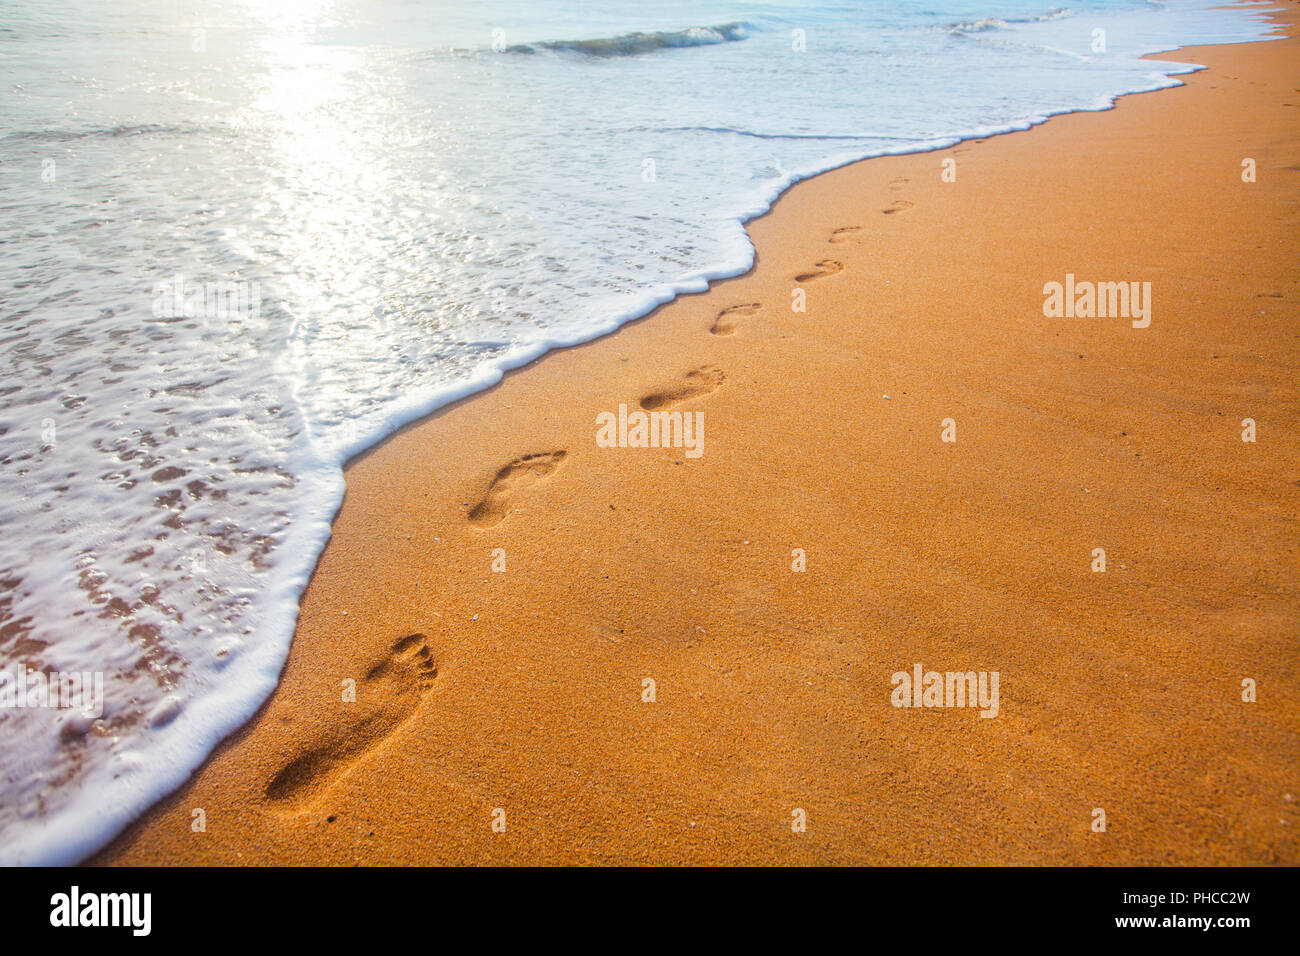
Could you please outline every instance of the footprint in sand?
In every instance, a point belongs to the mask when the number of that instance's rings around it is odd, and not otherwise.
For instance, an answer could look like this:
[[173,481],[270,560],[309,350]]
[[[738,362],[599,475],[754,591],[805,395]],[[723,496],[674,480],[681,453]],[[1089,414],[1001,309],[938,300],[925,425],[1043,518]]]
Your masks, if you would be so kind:
[[509,503],[515,494],[554,472],[568,452],[562,450],[553,452],[527,455],[511,462],[499,470],[482,500],[469,512],[468,520],[477,527],[491,527],[507,517]]
[[849,226],[836,229],[832,233],[829,238],[830,243],[842,243],[850,241],[861,231],[862,227],[856,226]]
[[711,366],[703,366],[687,373],[679,383],[647,395],[640,400],[641,409],[652,411],[679,403],[688,399],[711,393],[721,385],[725,377],[721,369]]
[[910,179],[904,178],[899,178],[892,181],[889,185],[890,189],[896,191],[900,191],[905,188],[906,184],[910,182]]
[[729,307],[718,314],[710,330],[713,335],[732,335],[735,330],[735,324],[732,320],[739,317],[750,316],[757,313],[761,307],[759,303],[751,303]]
[[834,260],[824,260],[817,263],[811,271],[800,274],[795,277],[795,282],[804,282],[832,276],[842,271],[844,267],[841,262]]
[[357,683],[355,703],[341,705],[349,710],[346,723],[287,764],[272,779],[264,791],[271,802],[292,811],[307,807],[375,747],[407,721],[432,685],[439,671],[424,634],[412,634],[399,640],[386,658],[377,664]]
[[904,211],[915,207],[915,203],[902,199],[893,201],[889,207],[881,211],[885,214],[891,214]]

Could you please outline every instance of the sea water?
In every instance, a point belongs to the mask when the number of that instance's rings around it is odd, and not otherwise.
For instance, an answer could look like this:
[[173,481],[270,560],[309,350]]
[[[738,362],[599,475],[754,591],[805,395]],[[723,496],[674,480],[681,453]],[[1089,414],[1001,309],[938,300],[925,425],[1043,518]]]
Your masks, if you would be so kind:
[[342,463],[407,421],[487,385],[549,349],[597,337],[680,293],[747,270],[754,255],[742,226],[796,180],[861,157],[934,148],[1032,125],[1063,111],[1107,109],[1119,94],[1171,86],[1188,67],[1137,58],[1181,45],[1259,39],[1270,32],[1257,9],[1213,10],[1216,0],[853,0],[790,2],[575,0],[0,0],[0,666],[103,675],[102,714],[55,706],[0,707],[0,863],[67,862],[86,856],[187,775],[271,693],[286,655],[301,595],[343,494]]

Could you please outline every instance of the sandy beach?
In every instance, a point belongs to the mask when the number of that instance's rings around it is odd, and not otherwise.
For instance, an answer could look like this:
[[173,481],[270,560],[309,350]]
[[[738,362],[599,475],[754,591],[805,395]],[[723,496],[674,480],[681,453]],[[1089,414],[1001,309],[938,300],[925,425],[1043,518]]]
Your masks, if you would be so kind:
[[[101,864],[1300,864],[1300,673],[1297,669],[1300,487],[1300,52],[1295,1],[1274,14],[1285,40],[1183,49],[1161,58],[1207,65],[1178,88],[1123,97],[1114,110],[1058,116],[1038,127],[940,151],[867,160],[799,183],[748,228],[758,254],[752,272],[674,302],[596,342],[549,354],[491,389],[408,427],[349,465],[346,500],[308,590],[281,685],[252,723],[220,747],[199,772],[90,862]],[[987,707],[897,707],[894,674],[924,671],[998,674],[996,715]],[[599,422],[618,421],[621,413],[679,412],[703,426],[693,447],[602,447]],[[1129,314],[1045,316],[1047,284],[1137,283]]]

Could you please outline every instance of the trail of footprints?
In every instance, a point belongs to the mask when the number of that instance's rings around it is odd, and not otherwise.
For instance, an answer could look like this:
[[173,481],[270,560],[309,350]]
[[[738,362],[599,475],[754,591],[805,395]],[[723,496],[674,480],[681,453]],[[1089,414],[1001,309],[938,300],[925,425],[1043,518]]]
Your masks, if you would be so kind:
[[[386,657],[369,670],[356,687],[357,698],[348,719],[282,767],[265,787],[269,801],[293,812],[310,806],[365,756],[408,721],[434,683],[439,671],[431,648],[424,634],[415,633],[398,640]],[[568,454],[563,450],[524,455],[506,464],[495,474],[481,500],[468,512],[468,521],[477,528],[491,528],[506,518],[517,496],[556,472]],[[726,374],[716,366],[706,365],[690,370],[676,383],[644,395],[638,403],[645,411],[656,411],[714,392],[725,382]],[[738,320],[757,314],[763,308],[759,302],[732,305],[718,313],[709,332],[723,336],[734,334]],[[845,270],[842,262],[827,258],[794,278],[800,284],[833,276]],[[835,229],[827,241],[836,244],[852,241],[863,229],[859,225]],[[915,205],[898,199],[884,213],[897,212]],[[896,180],[894,186],[900,190],[907,180]]]
[[[555,472],[568,454],[565,450],[525,455],[510,462],[497,472],[483,497],[468,513],[469,523],[483,530],[498,525],[509,513],[512,502],[517,495]],[[725,379],[725,372],[714,366],[702,366],[688,372],[675,384],[641,397],[640,407],[647,411],[655,411],[715,391]],[[763,308],[760,302],[750,302],[729,306],[716,315],[708,332],[719,337],[735,334],[740,320],[757,314]],[[837,259],[824,259],[793,278],[795,282],[804,283],[832,277],[844,271],[845,265]],[[827,240],[833,245],[855,241],[863,230],[863,226],[851,225],[834,229]],[[881,212],[891,214],[915,207],[915,203],[899,198]],[[892,191],[901,192],[910,180],[898,177],[889,184]]]
[[[502,521],[508,514],[513,500],[519,493],[554,473],[566,456],[566,450],[526,455],[507,464],[498,471],[481,500],[469,511],[468,520],[476,528],[490,528]],[[712,366],[702,366],[688,372],[678,383],[644,396],[640,401],[641,409],[653,411],[714,391],[726,377],[722,370]],[[709,330],[712,335],[729,336],[735,333],[740,320],[757,314],[762,308],[761,303],[751,302],[729,306],[717,314]],[[832,277],[844,271],[845,265],[837,259],[824,259],[794,277],[794,282],[805,283]],[[851,225],[835,229],[827,240],[834,245],[854,241],[864,229],[860,226]],[[886,214],[898,213],[914,207],[915,203],[899,198],[881,211]],[[910,181],[906,178],[897,178],[890,183],[890,190],[900,193]]]
[[[518,493],[555,472],[568,453],[563,450],[526,455],[507,464],[498,471],[484,496],[469,512],[468,519],[477,528],[491,528],[507,517],[512,500]],[[643,396],[639,403],[643,410],[656,411],[715,391],[725,380],[725,373],[715,366],[707,365],[689,371],[676,383]],[[761,303],[751,302],[729,306],[717,314],[709,330],[712,335],[727,336],[735,333],[738,320],[757,314],[762,308]],[[836,275],[844,270],[844,264],[838,260],[827,259],[818,262],[811,269],[796,276],[795,282],[808,282]],[[829,237],[831,244],[852,241],[863,229],[859,226],[846,226],[834,230]],[[899,189],[908,180],[898,180]]]
[[[282,767],[266,786],[266,797],[292,813],[310,806],[365,756],[408,721],[435,682],[439,671],[426,635],[415,633],[398,640],[386,657],[369,670],[356,687],[356,700],[348,719]],[[468,512],[468,521],[477,528],[489,528],[505,520],[517,495],[554,474],[568,455],[565,450],[523,455],[499,469],[479,502]],[[725,382],[726,374],[717,366],[705,365],[688,371],[678,382],[643,396],[638,403],[645,411],[656,411],[714,392]],[[709,332],[722,336],[734,334],[738,320],[755,315],[762,309],[761,302],[735,304],[718,313]],[[794,278],[801,283],[831,277],[845,270],[843,262],[826,258]],[[836,228],[827,240],[835,245],[852,241],[863,231],[861,225]],[[898,199],[882,212],[890,214],[914,207],[914,203]],[[900,191],[909,180],[899,179],[890,186]]]
[[348,718],[284,766],[266,786],[265,793],[271,803],[292,812],[306,808],[376,747],[408,721],[437,678],[438,667],[426,635],[415,633],[398,640],[385,658],[373,666],[357,684],[355,703],[346,704]]

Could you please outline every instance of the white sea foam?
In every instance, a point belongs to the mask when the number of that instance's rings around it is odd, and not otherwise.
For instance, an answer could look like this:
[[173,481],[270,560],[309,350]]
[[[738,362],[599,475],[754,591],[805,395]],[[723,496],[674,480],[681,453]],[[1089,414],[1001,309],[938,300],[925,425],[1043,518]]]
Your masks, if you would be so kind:
[[[1162,7],[1135,0],[1056,5],[1018,0],[748,6],[740,2],[586,3],[315,0],[289,5],[219,0],[182,16],[168,0],[73,0],[57,5],[11,0],[0,25],[0,69],[8,96],[0,122],[0,333],[5,364],[0,409],[0,663],[105,675],[102,719],[46,708],[0,710],[0,862],[75,862],[187,777],[219,740],[251,716],[279,679],[303,589],[343,494],[341,464],[399,426],[453,399],[479,391],[546,350],[591,339],[673,297],[749,269],[754,255],[742,225],[797,179],[865,156],[940,148],[964,138],[1022,129],[1063,111],[1106,108],[1119,93],[1170,86],[1182,66],[1136,60],[1136,54],[1192,43],[1256,39],[1265,32],[1256,17],[1199,0]],[[257,282],[257,310],[153,309],[158,287],[179,276],[183,288]],[[1107,53],[1091,50],[1093,29],[1106,29]]]

